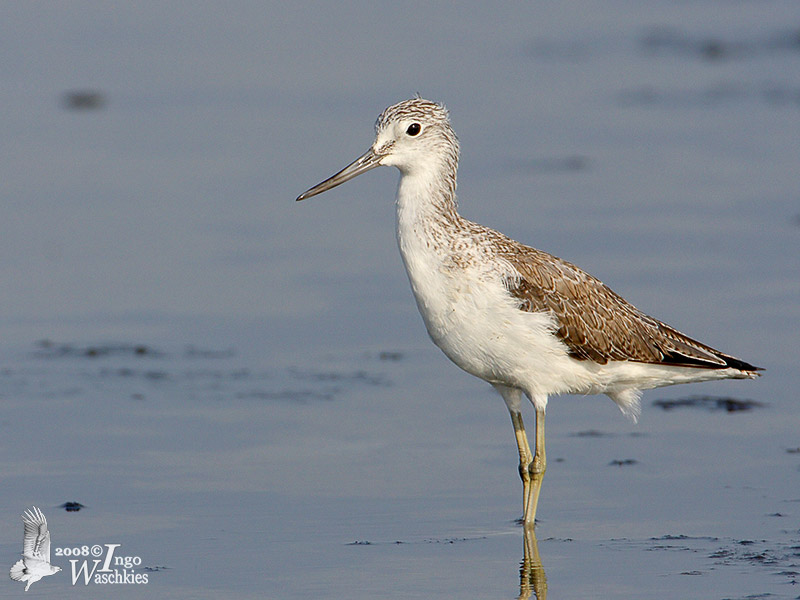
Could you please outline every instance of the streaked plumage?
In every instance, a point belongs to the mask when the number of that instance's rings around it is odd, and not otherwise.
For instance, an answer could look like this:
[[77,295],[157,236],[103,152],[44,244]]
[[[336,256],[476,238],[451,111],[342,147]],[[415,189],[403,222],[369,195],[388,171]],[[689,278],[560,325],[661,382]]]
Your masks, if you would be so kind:
[[[299,196],[298,201],[319,194],[377,166],[395,166],[402,172],[397,194],[397,240],[416,301],[432,341],[459,367],[493,385],[505,400],[515,427],[524,489],[524,523],[533,525],[540,486],[546,463],[544,451],[544,413],[549,394],[607,394],[630,417],[637,418],[641,390],[673,384],[729,378],[754,378],[758,368],[696,341],[635,308],[595,278],[570,263],[517,242],[496,231],[460,217],[455,196],[459,146],[444,106],[416,97],[387,108],[376,121],[376,140],[366,153],[337,174]],[[536,453],[531,453],[520,414],[522,393],[532,401],[537,415]]]

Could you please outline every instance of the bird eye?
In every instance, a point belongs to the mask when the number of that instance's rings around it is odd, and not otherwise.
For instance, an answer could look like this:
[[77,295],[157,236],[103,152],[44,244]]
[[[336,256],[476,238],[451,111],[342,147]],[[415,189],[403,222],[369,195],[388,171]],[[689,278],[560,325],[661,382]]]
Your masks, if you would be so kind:
[[419,134],[421,130],[421,127],[419,123],[413,123],[407,127],[406,133],[410,136],[415,136]]

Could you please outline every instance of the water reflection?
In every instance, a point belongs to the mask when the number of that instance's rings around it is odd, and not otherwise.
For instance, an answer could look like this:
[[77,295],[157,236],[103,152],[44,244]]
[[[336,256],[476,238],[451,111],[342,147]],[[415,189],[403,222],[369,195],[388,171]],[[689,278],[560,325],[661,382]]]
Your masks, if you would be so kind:
[[538,549],[538,545],[533,525],[525,525],[524,530],[523,559],[520,565],[520,593],[517,599],[522,600],[533,598],[537,600],[546,600],[547,592],[547,582],[545,572]]

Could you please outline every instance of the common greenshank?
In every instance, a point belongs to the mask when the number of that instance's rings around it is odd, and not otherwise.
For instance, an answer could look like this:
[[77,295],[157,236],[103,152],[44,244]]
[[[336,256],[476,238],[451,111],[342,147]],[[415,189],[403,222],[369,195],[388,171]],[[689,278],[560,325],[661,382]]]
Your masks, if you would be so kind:
[[[519,471],[523,484],[523,524],[533,526],[545,467],[544,419],[548,396],[559,394],[606,394],[632,419],[639,417],[641,391],[667,385],[722,379],[753,379],[762,369],[714,349],[641,312],[594,277],[568,262],[517,242],[496,231],[465,219],[457,213],[456,190],[459,144],[443,105],[416,97],[388,107],[377,119],[375,141],[362,156],[333,176],[298,196],[298,201],[320,194],[376,167],[395,166],[401,174],[396,200],[396,237],[418,308],[432,341],[460,368],[490,383],[505,400],[513,425],[520,458]],[[534,404],[536,420],[535,446],[532,454],[520,413],[523,394]]]

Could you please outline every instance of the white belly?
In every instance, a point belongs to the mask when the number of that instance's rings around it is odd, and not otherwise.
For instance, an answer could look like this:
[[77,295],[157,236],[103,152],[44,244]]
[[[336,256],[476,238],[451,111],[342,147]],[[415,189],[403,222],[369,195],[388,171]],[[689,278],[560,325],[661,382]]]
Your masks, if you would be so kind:
[[[496,270],[498,265],[477,262],[464,266],[455,266],[445,257],[431,249],[404,243],[401,237],[400,248],[415,298],[429,335],[437,346],[457,365],[466,371],[489,382],[517,387],[533,395],[570,392],[570,381],[564,377],[563,370],[575,362],[568,357],[566,347],[555,337],[553,318],[545,313],[523,313],[502,284],[504,274]],[[586,387],[574,381],[580,387]]]

